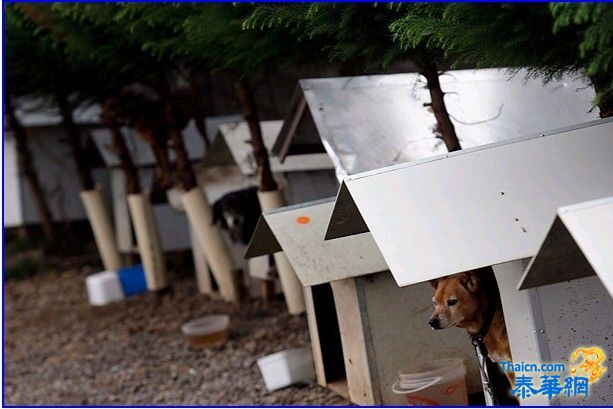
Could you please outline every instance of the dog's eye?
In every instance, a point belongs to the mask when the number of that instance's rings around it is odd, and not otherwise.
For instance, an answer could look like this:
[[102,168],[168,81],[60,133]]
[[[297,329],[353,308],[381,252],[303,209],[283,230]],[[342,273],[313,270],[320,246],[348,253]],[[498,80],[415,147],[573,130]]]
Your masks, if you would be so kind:
[[458,302],[458,300],[456,299],[451,299],[447,300],[447,305],[450,306],[456,305]]

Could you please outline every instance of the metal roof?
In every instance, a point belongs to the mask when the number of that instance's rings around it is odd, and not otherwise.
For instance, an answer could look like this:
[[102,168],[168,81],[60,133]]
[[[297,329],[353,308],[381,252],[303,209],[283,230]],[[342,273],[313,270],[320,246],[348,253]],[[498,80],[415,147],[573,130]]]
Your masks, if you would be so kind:
[[531,261],[519,285],[519,289],[525,289],[579,278],[597,274],[613,298],[613,233],[613,196],[601,199],[562,207],[558,209],[555,219],[548,232],[537,254]]
[[[16,114],[22,126],[27,127],[38,127],[57,126],[62,123],[62,118],[57,108],[47,98],[32,96],[25,96],[17,99],[16,104]],[[99,104],[78,106],[73,112],[73,121],[78,125],[94,125],[99,124],[100,108]]]
[[[130,128],[125,127],[122,130],[134,162],[136,166],[153,166],[156,162],[154,154],[148,144],[136,135],[134,131]],[[100,128],[89,131],[107,167],[116,167],[120,165],[119,160],[112,146],[112,137],[110,131],[105,128]],[[190,161],[202,159],[205,149],[203,140],[195,126],[194,122],[191,120],[182,133]],[[205,121],[207,134],[211,139],[217,134],[219,126],[224,123],[240,120],[243,117],[239,115],[227,115],[229,116],[208,117]],[[174,160],[175,154],[174,149],[169,149],[170,160]],[[214,139],[211,144],[215,143]]]
[[[290,146],[298,140],[303,143],[312,139],[311,133],[317,134],[334,163],[339,180],[345,176],[444,153],[446,149],[442,141],[434,136],[435,118],[426,104],[431,100],[423,78],[417,73],[398,74],[300,80],[287,117],[273,151],[282,158],[286,156]],[[598,111],[589,112],[595,93],[583,80],[568,76],[545,84],[539,79],[526,79],[526,73],[522,71],[512,77],[503,69],[449,71],[440,77],[442,87],[446,94],[445,101],[463,147],[467,148],[531,133],[539,129],[553,129],[598,118]],[[314,120],[316,131],[304,130]]]
[[[557,210],[561,206],[613,195],[613,119],[604,119],[566,128],[500,142],[347,177],[339,191],[326,239],[370,231],[398,284],[403,286],[477,268],[535,256]],[[360,215],[360,220],[352,219],[357,211]]]
[[[205,158],[204,164],[210,166],[235,163],[244,175],[254,175],[257,170],[257,164],[253,154],[253,149],[250,143],[250,133],[248,124],[244,121],[222,124],[219,128],[220,137],[216,138]],[[292,156],[282,163],[277,156],[269,156],[270,165],[273,172],[286,172],[333,169],[333,165],[330,159],[324,152],[320,154],[305,154]],[[264,143],[270,151],[283,125],[283,120],[260,121]]]
[[261,216],[246,254],[248,258],[284,251],[302,284],[308,286],[389,270],[370,233],[362,234],[325,242],[323,238],[334,203],[334,199],[330,198],[298,205],[285,207],[266,212]]

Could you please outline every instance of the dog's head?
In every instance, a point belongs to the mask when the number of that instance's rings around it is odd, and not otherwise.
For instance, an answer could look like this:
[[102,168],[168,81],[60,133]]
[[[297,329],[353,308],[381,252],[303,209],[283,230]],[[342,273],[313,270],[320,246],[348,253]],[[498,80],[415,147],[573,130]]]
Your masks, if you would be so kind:
[[257,195],[257,187],[252,187],[228,193],[216,201],[212,207],[213,223],[218,225],[223,229],[227,231],[232,241],[239,243],[248,244],[251,237],[255,229],[261,210]]
[[473,271],[456,274],[429,281],[435,290],[434,296],[432,299],[435,309],[428,323],[434,329],[444,329],[450,327],[456,327],[463,328],[463,324],[472,319],[478,308],[479,304],[477,293],[480,283],[478,274]]

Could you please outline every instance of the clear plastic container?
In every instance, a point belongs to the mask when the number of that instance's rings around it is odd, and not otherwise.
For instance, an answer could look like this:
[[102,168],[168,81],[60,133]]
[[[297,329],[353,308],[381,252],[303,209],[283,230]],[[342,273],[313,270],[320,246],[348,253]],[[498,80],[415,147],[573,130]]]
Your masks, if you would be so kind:
[[204,348],[220,346],[226,343],[228,339],[228,332],[230,320],[229,316],[220,314],[221,315],[212,315],[190,321],[182,326],[182,332],[187,338],[190,345],[197,348]]
[[399,380],[392,387],[393,392],[404,397],[405,402],[410,406],[464,406],[468,405],[466,382],[466,369],[461,358],[448,358],[434,361],[414,367],[410,372],[399,374]]

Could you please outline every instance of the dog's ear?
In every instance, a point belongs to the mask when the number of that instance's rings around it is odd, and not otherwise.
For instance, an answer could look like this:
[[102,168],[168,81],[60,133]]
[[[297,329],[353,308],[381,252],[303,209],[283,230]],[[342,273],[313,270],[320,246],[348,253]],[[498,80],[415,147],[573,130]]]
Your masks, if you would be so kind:
[[479,285],[479,278],[478,274],[474,271],[468,271],[459,274],[460,281],[465,288],[470,292],[475,292]]
[[438,279],[433,279],[428,281],[434,289],[436,289],[438,285],[439,279],[437,278]]
[[213,205],[212,210],[212,224],[219,224],[223,229],[227,229],[229,227],[228,226],[224,217],[223,216],[223,204],[221,200],[217,200]]

